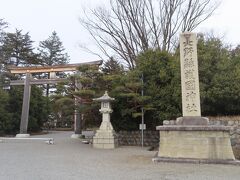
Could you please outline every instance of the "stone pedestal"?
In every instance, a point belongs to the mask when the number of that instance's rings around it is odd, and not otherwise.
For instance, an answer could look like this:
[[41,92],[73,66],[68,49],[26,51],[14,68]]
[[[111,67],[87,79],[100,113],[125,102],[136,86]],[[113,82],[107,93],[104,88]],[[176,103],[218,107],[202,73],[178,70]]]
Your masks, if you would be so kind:
[[175,125],[173,126],[158,126],[157,129],[160,130],[160,143],[159,148],[158,157],[169,158],[183,158],[187,159],[216,160],[235,160],[232,149],[230,141],[230,136],[229,132],[232,127],[214,126],[179,126]]
[[93,146],[94,148],[109,149],[113,149],[117,147],[118,145],[118,141],[117,136],[111,124],[110,120],[108,120],[109,117],[107,116],[111,116],[108,114],[103,114],[103,120],[99,129],[96,133],[94,137],[93,138]]
[[[200,125],[181,125],[184,121],[188,122],[189,118],[185,119],[179,118],[171,124],[167,122],[164,122],[165,125],[156,127],[160,132],[160,138],[159,149],[157,157],[153,159],[153,161],[160,162],[180,162],[203,163],[208,163],[231,164],[240,164],[235,159],[231,145],[230,138],[230,131],[232,127],[228,126],[222,126]],[[197,124],[202,122],[206,124],[207,118],[200,118],[199,122],[195,119]]]

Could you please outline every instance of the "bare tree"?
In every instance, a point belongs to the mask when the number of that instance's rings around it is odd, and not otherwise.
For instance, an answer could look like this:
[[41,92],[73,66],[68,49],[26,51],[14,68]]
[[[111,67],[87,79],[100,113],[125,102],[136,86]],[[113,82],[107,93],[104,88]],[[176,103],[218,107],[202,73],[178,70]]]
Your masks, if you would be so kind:
[[114,52],[115,58],[122,59],[130,70],[135,67],[135,61],[136,57],[140,52],[144,52],[148,49],[158,49],[169,52],[175,48],[178,43],[177,36],[180,31],[191,31],[197,27],[201,23],[210,17],[219,4],[218,4],[212,0],[110,0],[110,9],[100,7],[90,10],[90,13],[85,11],[85,17],[80,19],[80,23],[84,26],[96,42],[101,51],[108,57],[112,57]]

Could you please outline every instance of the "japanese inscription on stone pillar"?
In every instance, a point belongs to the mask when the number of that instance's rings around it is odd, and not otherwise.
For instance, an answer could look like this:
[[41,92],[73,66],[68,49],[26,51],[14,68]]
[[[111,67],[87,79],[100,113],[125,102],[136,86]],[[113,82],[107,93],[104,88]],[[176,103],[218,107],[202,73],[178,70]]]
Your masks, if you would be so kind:
[[195,33],[185,32],[180,35],[180,52],[181,72],[181,76],[182,98],[182,106],[183,116],[201,116],[200,104],[199,83],[198,71],[197,50],[197,38]]

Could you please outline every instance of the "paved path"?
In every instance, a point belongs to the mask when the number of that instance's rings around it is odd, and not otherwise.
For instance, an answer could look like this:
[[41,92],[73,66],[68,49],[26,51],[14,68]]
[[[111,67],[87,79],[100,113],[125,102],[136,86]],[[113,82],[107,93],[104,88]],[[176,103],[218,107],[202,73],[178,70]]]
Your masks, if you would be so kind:
[[150,159],[155,155],[156,151],[148,151],[139,147],[120,147],[114,150],[104,150],[94,149],[88,144],[82,144],[80,140],[72,139],[70,137],[72,132],[53,132],[49,134],[35,137],[52,137],[56,140],[54,145],[48,145],[40,141],[31,143],[27,142],[21,143],[0,143],[0,180],[156,180],[176,180],[180,179],[185,180],[240,180],[240,166],[222,165],[207,165],[185,164],[160,163],[154,164]]

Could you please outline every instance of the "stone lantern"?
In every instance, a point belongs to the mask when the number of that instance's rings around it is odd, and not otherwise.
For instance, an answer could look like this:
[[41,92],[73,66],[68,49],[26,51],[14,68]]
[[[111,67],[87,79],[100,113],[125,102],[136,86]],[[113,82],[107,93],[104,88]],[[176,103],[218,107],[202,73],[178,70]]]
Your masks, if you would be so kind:
[[105,91],[105,93],[102,97],[94,99],[92,100],[96,101],[101,102],[101,109],[99,110],[102,114],[102,122],[100,127],[93,138],[93,146],[94,148],[109,149],[113,149],[118,146],[118,140],[115,132],[110,121],[110,113],[112,113],[111,105],[110,102],[116,100],[113,98],[109,97],[107,91]]

